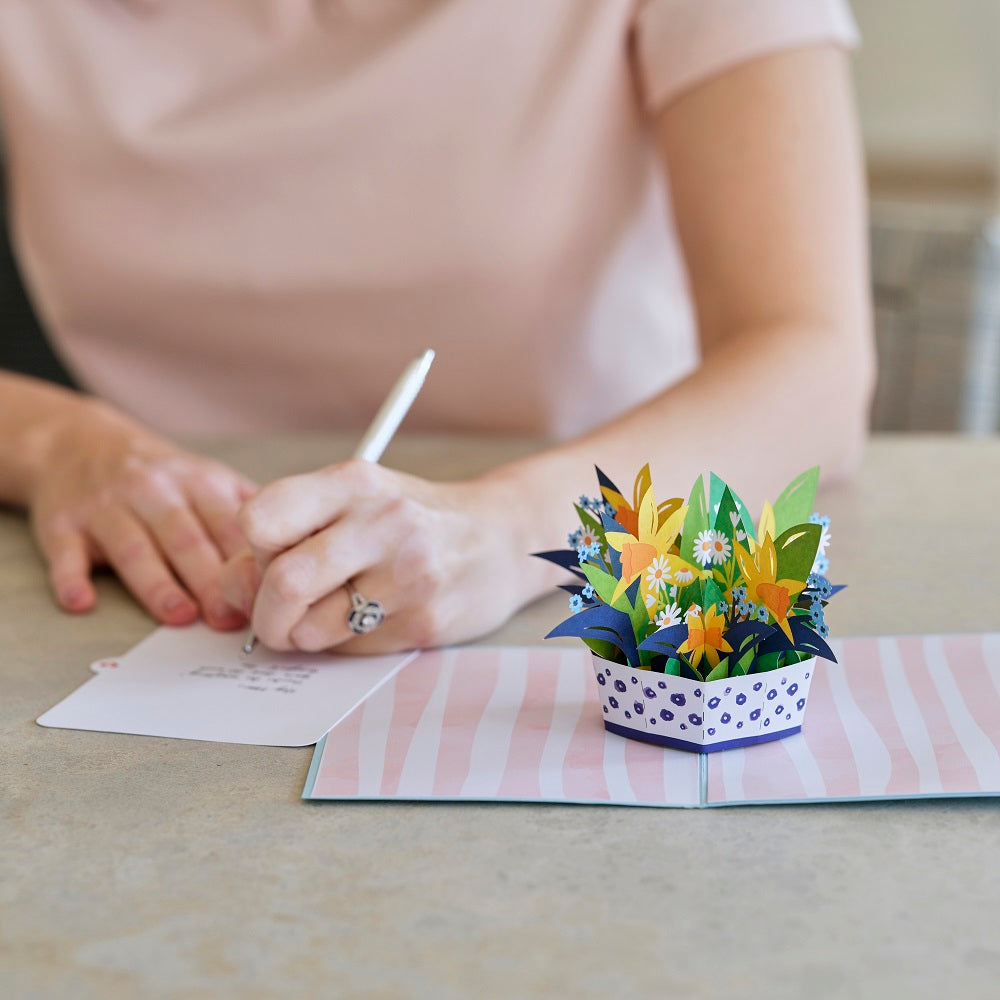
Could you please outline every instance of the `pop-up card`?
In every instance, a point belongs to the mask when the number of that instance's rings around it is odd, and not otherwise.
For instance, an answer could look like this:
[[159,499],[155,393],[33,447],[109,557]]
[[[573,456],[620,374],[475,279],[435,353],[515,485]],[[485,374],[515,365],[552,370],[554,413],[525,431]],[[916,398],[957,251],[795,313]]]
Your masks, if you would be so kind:
[[1000,796],[1000,633],[963,635],[891,636],[830,640],[838,661],[821,661],[812,681],[807,723],[797,735],[719,753],[698,754],[623,738],[605,729],[589,651],[583,645],[535,647],[469,647],[425,652],[402,667],[318,743],[303,795],[309,800],[392,800],[565,802],[697,808],[744,804],[821,802],[935,796]]
[[570,570],[580,582],[565,586],[572,615],[546,636],[578,636],[591,650],[606,729],[621,736],[703,753],[782,738],[800,731],[817,658],[836,659],[826,640],[825,606],[836,590],[826,578],[829,519],[813,512],[820,469],[811,468],[793,480],[773,504],[766,503],[755,526],[737,492],[712,473],[707,494],[699,476],[688,497],[657,502],[647,465],[637,475],[630,500],[598,469],[600,498],[581,497],[575,507],[580,525],[569,535],[569,549],[538,554]]

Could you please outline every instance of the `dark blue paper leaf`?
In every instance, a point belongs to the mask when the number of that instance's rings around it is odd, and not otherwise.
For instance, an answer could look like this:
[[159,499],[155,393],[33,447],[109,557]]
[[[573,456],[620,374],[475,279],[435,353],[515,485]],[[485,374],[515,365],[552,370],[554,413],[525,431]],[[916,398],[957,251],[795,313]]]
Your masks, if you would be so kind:
[[788,650],[792,648],[792,644],[781,629],[775,628],[771,635],[759,644],[756,650],[756,656],[760,657],[771,653]]
[[793,649],[797,651],[821,657],[837,662],[833,652],[822,638],[799,617],[788,618],[792,635],[791,642],[781,629],[775,629],[772,635],[759,645],[756,652],[758,657],[771,653]]
[[624,496],[614,483],[605,475],[599,467],[595,466],[595,470],[597,475],[599,485],[608,489],[620,495]]
[[586,582],[586,578],[579,567],[579,559],[577,554],[574,550],[568,549],[563,550],[554,550],[532,553],[533,556],[551,562],[568,570],[576,576],[582,579]]
[[725,631],[725,637],[734,650],[730,655],[734,661],[739,659],[751,648],[766,639],[777,630],[774,626],[752,621],[737,622]]
[[685,622],[660,629],[649,636],[639,645],[639,649],[670,655],[674,655],[677,647],[683,643],[687,637],[687,626]]
[[802,620],[798,618],[789,619],[794,641],[793,648],[797,651],[806,653],[824,658],[833,662],[837,662],[832,650],[822,637],[811,628]]
[[703,675],[692,667],[683,658],[677,657],[680,667],[680,676],[696,681],[704,681]]
[[[621,579],[621,566],[620,553],[608,545],[607,548],[607,559],[610,573],[617,578]],[[606,533],[609,532],[621,532],[625,529],[614,518],[607,514],[602,514],[602,525]]]
[[599,638],[613,643],[623,654],[630,665],[636,667],[640,666],[637,646],[630,615],[604,604],[585,609],[565,620],[548,633],[545,638],[564,636]]

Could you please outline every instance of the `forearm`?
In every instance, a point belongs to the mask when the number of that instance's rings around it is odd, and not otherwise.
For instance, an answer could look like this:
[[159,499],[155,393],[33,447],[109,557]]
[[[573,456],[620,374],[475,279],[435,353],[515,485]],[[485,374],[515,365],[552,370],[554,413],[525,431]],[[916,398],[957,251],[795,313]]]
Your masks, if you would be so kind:
[[[639,468],[649,461],[658,500],[686,494],[697,475],[714,471],[735,487],[756,517],[764,500],[807,467],[820,464],[825,482],[851,474],[862,452],[874,369],[865,305],[859,302],[855,327],[838,332],[790,324],[737,333],[717,343],[695,373],[668,391],[579,439],[492,471],[483,482],[500,494],[516,522],[515,535],[527,552],[565,546],[565,534],[574,528],[571,503],[581,494],[595,494],[594,465],[599,466],[627,494]],[[551,584],[551,575],[539,568],[532,583],[537,594]]]
[[93,405],[86,397],[67,389],[26,376],[0,371],[0,503],[23,506],[27,504],[34,483],[48,459],[52,439],[58,428],[75,419]]
[[850,337],[835,338],[828,332],[787,324],[739,334],[717,346],[691,376],[666,393],[569,446],[568,452],[587,451],[621,486],[648,459],[655,482],[672,495],[681,495],[698,474],[714,471],[737,488],[753,511],[776,490],[807,466],[820,465],[826,482],[846,477],[855,470],[864,445],[873,374],[867,328]]

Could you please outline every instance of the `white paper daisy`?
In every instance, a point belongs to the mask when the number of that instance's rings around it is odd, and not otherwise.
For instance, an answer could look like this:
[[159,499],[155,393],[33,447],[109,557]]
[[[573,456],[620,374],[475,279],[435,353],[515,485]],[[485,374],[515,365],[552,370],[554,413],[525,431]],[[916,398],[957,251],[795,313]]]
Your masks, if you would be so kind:
[[646,571],[646,577],[649,588],[655,592],[665,587],[671,579],[671,573],[667,559],[663,556],[658,556],[650,564]]
[[713,529],[707,529],[697,535],[694,546],[694,554],[696,558],[703,567],[724,563],[731,555],[731,546],[727,537],[722,533]]
[[658,627],[663,628],[679,624],[682,622],[684,616],[678,604],[672,603],[664,608],[656,617],[656,623]]
[[831,539],[831,535],[829,529],[824,528],[821,532],[817,553],[818,556],[826,555],[826,551]]
[[730,557],[732,553],[730,542],[724,534],[714,530],[712,544],[713,549],[712,556],[712,562],[717,565],[725,563]]

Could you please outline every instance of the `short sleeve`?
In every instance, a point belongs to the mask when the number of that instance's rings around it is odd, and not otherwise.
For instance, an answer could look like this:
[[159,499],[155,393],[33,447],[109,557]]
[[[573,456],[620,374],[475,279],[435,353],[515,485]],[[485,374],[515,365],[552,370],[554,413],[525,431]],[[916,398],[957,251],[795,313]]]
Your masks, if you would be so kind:
[[640,0],[634,16],[634,55],[643,103],[653,113],[686,89],[741,62],[784,49],[827,42],[849,48],[857,46],[859,35],[846,0]]

